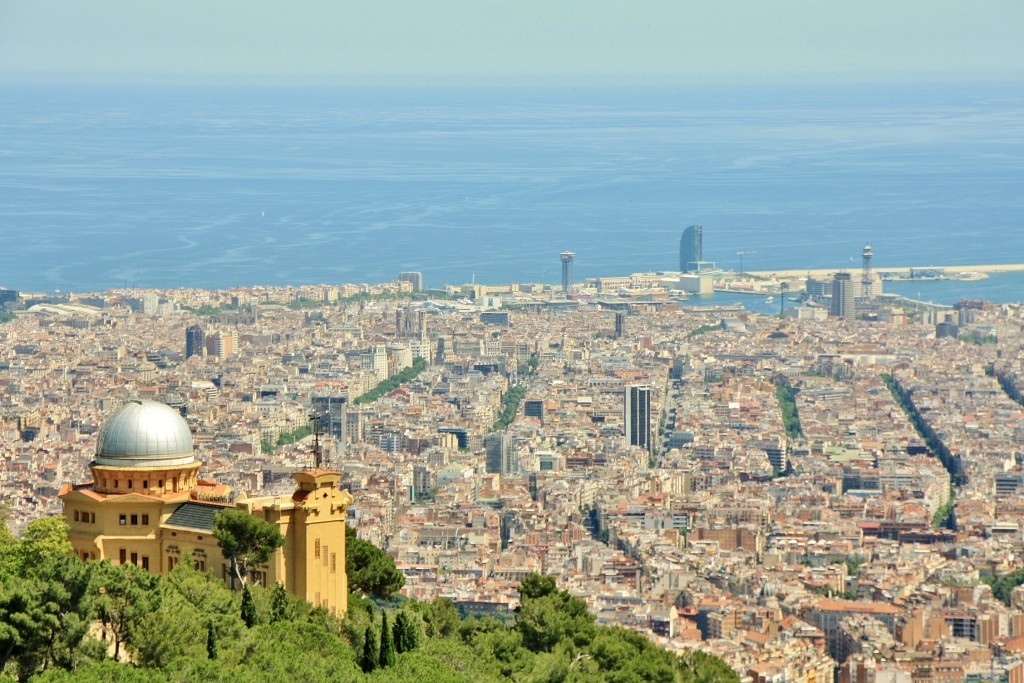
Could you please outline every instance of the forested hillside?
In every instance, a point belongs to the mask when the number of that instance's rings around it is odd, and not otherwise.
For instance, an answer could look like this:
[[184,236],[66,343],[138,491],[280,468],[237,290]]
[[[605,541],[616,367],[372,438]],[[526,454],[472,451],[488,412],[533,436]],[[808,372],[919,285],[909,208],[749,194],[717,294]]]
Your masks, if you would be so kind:
[[[219,580],[181,563],[166,577],[152,576],[135,567],[83,561],[68,552],[67,529],[61,517],[34,521],[20,540],[0,529],[0,680],[82,683],[100,682],[227,681],[238,683],[265,681],[432,681],[616,681],[738,681],[734,673],[720,660],[696,651],[678,659],[630,630],[597,626],[584,602],[558,590],[552,577],[531,574],[521,583],[522,607],[511,624],[492,619],[463,619],[449,600],[381,602],[353,594],[346,619],[338,619],[295,598],[279,587],[229,591]],[[379,585],[385,593],[394,589],[394,582],[377,578],[363,585]],[[380,569],[386,579],[393,566]]]

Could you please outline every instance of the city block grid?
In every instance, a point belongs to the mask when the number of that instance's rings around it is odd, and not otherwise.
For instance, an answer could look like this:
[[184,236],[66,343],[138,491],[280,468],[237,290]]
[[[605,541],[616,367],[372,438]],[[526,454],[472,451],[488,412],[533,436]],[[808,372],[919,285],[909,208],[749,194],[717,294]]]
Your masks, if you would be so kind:
[[[204,477],[228,484],[237,495],[272,495],[291,490],[293,472],[311,465],[310,413],[317,413],[329,466],[339,469],[354,499],[348,519],[360,536],[387,550],[406,577],[404,595],[418,599],[449,598],[469,612],[505,616],[518,605],[517,583],[530,571],[555,575],[561,587],[586,600],[600,623],[625,625],[676,651],[699,648],[724,658],[746,681],[801,681],[849,681],[1024,681],[1024,590],[993,581],[1023,568],[1024,410],[1018,401],[1024,381],[1024,306],[969,302],[943,313],[897,308],[872,320],[750,314],[731,308],[699,308],[653,295],[599,303],[553,290],[452,291],[445,298],[414,297],[410,280],[375,286],[248,287],[231,290],[109,291],[35,303],[0,327],[0,495],[16,530],[35,517],[61,513],[57,492],[64,483],[86,481],[102,419],[129,398],[154,398],[181,409],[190,423]],[[957,336],[942,333],[955,319]]]

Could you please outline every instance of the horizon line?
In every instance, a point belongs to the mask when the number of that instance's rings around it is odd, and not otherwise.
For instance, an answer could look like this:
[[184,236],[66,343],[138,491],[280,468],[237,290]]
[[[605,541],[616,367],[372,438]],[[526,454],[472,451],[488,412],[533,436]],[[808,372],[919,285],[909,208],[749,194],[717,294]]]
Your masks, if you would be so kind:
[[238,89],[269,88],[355,88],[378,89],[486,88],[492,90],[565,87],[594,89],[607,88],[623,89],[657,87],[681,88],[686,87],[722,88],[739,87],[897,87],[903,85],[991,85],[1005,83],[1024,83],[1024,75],[1014,70],[956,73],[915,70],[896,72],[867,71],[863,72],[781,72],[768,75],[751,72],[723,74],[620,73],[608,74],[538,74],[534,73],[452,74],[445,75],[396,73],[340,74],[285,73],[273,74],[220,72],[213,74],[197,74],[193,72],[167,72],[142,74],[127,72],[85,73],[70,71],[16,71],[0,69],[0,86],[115,87],[212,87]]

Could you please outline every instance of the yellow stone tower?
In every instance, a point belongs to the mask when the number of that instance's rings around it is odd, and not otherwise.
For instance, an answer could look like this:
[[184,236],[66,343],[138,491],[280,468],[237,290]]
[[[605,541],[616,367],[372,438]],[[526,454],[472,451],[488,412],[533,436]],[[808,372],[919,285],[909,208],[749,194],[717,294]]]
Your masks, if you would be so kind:
[[185,420],[169,406],[153,401],[132,400],[120,408],[106,422],[98,438],[95,460],[89,465],[94,479],[81,485],[64,484],[59,494],[70,529],[70,540],[76,552],[85,559],[108,559],[117,564],[134,564],[154,574],[168,573],[183,557],[190,557],[199,569],[212,572],[230,583],[230,569],[212,533],[214,515],[223,508],[236,507],[277,525],[286,541],[266,566],[257,568],[252,579],[266,586],[279,582],[291,593],[339,614],[347,610],[347,576],[345,568],[345,540],[347,508],[354,500],[347,490],[339,488],[340,472],[323,469],[296,472],[297,490],[290,496],[247,498],[244,494],[233,502],[229,486],[198,479],[200,464],[194,457],[192,435]]

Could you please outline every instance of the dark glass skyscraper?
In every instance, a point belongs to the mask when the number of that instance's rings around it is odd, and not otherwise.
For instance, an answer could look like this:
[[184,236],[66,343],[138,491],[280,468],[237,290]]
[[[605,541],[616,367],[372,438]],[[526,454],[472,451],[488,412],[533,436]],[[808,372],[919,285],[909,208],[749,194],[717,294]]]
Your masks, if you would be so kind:
[[486,454],[485,462],[486,472],[509,475],[516,475],[519,469],[518,454],[514,440],[507,432],[492,432],[484,437],[484,443]]
[[627,445],[638,446],[649,451],[652,449],[651,400],[651,387],[647,385],[633,385],[625,387],[624,398],[624,428]]
[[691,225],[684,231],[680,241],[680,271],[685,272],[696,272],[699,268],[698,263],[703,260],[702,249],[702,225]]
[[194,325],[186,328],[186,352],[185,357],[186,359],[196,355],[202,356],[205,349],[205,336],[202,328],[198,325]]

